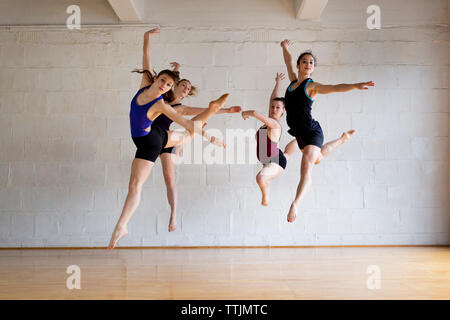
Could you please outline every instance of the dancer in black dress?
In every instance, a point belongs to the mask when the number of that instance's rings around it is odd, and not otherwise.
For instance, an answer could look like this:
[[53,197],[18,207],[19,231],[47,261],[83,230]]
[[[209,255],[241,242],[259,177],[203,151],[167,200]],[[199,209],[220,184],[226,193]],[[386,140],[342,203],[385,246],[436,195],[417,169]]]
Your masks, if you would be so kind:
[[335,148],[348,140],[355,132],[354,130],[344,132],[340,138],[323,145],[323,133],[319,123],[312,118],[311,111],[314,97],[318,94],[326,94],[336,92],[346,92],[354,89],[367,90],[369,86],[375,86],[372,81],[359,83],[349,84],[325,85],[314,81],[310,78],[315,66],[315,56],[310,52],[305,52],[301,54],[297,60],[297,73],[295,72],[292,57],[288,49],[291,43],[286,39],[280,43],[289,78],[291,82],[285,94],[285,105],[287,116],[286,120],[289,127],[288,132],[296,138],[299,147],[303,153],[301,165],[300,181],[297,190],[295,199],[292,203],[287,218],[288,222],[293,222],[297,215],[297,211],[301,201],[309,190],[311,183],[311,173],[313,165],[318,163]]

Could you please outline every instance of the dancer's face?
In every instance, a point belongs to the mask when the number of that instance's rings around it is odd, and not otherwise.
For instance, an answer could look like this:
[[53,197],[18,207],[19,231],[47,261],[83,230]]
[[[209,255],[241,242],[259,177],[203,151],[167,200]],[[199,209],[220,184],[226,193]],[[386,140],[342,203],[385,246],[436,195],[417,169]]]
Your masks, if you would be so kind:
[[302,74],[311,74],[314,70],[314,63],[315,65],[314,59],[312,55],[306,54],[301,59],[299,65],[297,65],[297,67]]
[[282,101],[275,101],[273,100],[271,104],[271,105],[269,113],[269,117],[277,118],[281,118],[284,115],[285,109],[284,105]]
[[169,76],[165,74],[163,74],[156,78],[155,84],[157,87],[161,95],[169,91],[172,87],[174,83],[174,80]]
[[174,92],[176,97],[180,97],[185,98],[190,92],[192,87],[189,81],[185,80],[183,80],[175,86]]

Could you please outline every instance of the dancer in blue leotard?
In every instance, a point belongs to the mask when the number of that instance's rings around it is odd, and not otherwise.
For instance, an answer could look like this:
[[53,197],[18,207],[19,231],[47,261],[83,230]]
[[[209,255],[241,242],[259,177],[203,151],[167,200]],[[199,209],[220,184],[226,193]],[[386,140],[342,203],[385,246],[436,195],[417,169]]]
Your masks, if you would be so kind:
[[[225,104],[229,94],[225,94],[209,104],[209,108],[191,120],[185,119],[164,101],[161,96],[168,92],[178,79],[178,75],[170,70],[163,70],[157,75],[150,73],[150,37],[154,34],[159,33],[159,27],[146,32],[144,36],[143,57],[143,70],[139,73],[143,73],[140,88],[132,100],[130,112],[130,118],[131,136],[137,148],[136,155],[132,164],[128,192],[121,215],[112,234],[108,248],[113,249],[121,237],[128,233],[127,224],[140,202],[142,187],[149,175],[156,159],[162,149],[184,143],[190,140],[194,133],[203,133],[202,125]],[[166,131],[151,123],[161,114],[164,114],[188,130],[179,132]]]
[[344,132],[340,138],[323,145],[323,134],[319,123],[311,117],[311,110],[314,97],[318,94],[326,94],[336,92],[346,92],[355,89],[366,90],[370,86],[374,86],[373,81],[350,84],[326,85],[314,81],[310,78],[315,66],[315,58],[311,52],[304,52],[298,57],[296,66],[297,74],[294,70],[292,58],[288,50],[290,44],[290,40],[285,40],[280,43],[283,50],[283,56],[287,68],[289,79],[291,82],[285,94],[285,104],[287,116],[287,123],[290,128],[288,132],[296,138],[298,145],[303,153],[301,168],[300,180],[295,199],[292,203],[287,218],[288,222],[293,222],[297,215],[297,209],[310,187],[311,183],[311,173],[313,165],[319,162],[335,148],[348,140],[355,132],[354,130]]

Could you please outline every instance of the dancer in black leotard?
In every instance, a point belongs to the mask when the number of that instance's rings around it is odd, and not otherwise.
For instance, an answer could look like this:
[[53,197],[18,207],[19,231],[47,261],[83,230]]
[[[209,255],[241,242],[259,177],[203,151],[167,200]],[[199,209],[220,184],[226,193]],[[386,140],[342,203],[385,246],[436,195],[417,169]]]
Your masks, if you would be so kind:
[[292,203],[287,218],[288,222],[293,222],[297,215],[297,209],[301,201],[309,189],[311,184],[311,171],[314,164],[319,162],[334,149],[349,139],[356,132],[352,130],[344,132],[341,137],[322,146],[323,142],[323,134],[319,123],[312,118],[311,113],[311,109],[314,97],[318,94],[326,94],[336,92],[346,92],[355,89],[366,90],[370,86],[374,86],[373,81],[350,84],[326,85],[314,81],[310,78],[315,66],[315,58],[311,52],[305,52],[300,55],[297,61],[297,73],[295,73],[292,58],[288,50],[290,44],[290,40],[285,40],[280,43],[283,50],[283,56],[287,69],[289,78],[291,82],[286,92],[285,99],[287,118],[287,123],[290,128],[288,132],[295,137],[299,146],[303,153],[301,165],[301,175],[295,199]]
[[295,141],[291,141],[286,147],[284,153],[279,149],[278,145],[282,132],[280,121],[285,112],[284,98],[279,98],[279,91],[280,83],[284,78],[284,74],[276,74],[276,83],[269,101],[269,112],[268,117],[253,110],[243,111],[242,116],[245,120],[249,117],[253,117],[263,122],[264,126],[260,127],[256,134],[257,144],[257,158],[263,165],[262,170],[257,174],[256,179],[262,193],[262,199],[261,204],[268,207],[270,181],[279,175],[286,167],[287,161],[297,148]]
[[[171,210],[168,229],[169,232],[176,230],[177,191],[175,179],[175,161],[182,149],[183,145],[178,145],[180,146],[162,149],[159,156],[161,161],[164,180],[165,181],[167,197]],[[195,116],[206,110],[204,108],[186,106],[181,103],[184,98],[195,95],[197,91],[196,87],[192,86],[191,82],[187,79],[182,79],[174,85],[173,91],[168,98],[168,103],[179,113],[184,116]],[[158,126],[164,130],[169,130],[172,120],[164,115],[160,115],[155,120],[153,124]],[[233,106],[228,108],[222,108],[215,114],[236,113],[241,111],[241,106]],[[211,137],[210,142],[218,146],[224,147],[225,145],[223,141],[214,137]],[[180,64],[176,62],[172,62],[173,71],[178,72],[180,67]]]
[[[135,158],[132,164],[128,192],[121,215],[112,234],[108,248],[112,249],[120,239],[128,233],[127,225],[134,212],[139,205],[142,187],[149,175],[156,159],[162,149],[187,142],[191,139],[194,133],[203,133],[202,125],[225,104],[228,94],[223,95],[218,99],[209,103],[209,108],[191,120],[185,119],[171,107],[165,103],[161,97],[171,89],[178,76],[170,70],[163,70],[156,76],[150,72],[150,36],[159,32],[159,27],[146,32],[144,36],[143,57],[143,75],[139,91],[135,95],[131,103],[130,118],[131,134],[137,149]],[[164,114],[188,130],[184,132],[165,131],[157,126],[152,126],[152,122],[161,114]]]

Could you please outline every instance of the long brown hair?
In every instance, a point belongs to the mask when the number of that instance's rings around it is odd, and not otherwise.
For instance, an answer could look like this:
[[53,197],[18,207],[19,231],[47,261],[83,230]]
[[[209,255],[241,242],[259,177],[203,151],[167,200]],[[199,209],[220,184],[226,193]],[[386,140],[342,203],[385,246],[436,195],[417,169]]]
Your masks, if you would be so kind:
[[[168,75],[175,82],[173,83],[178,83],[180,80],[179,73],[178,71],[174,71],[167,69],[165,69],[161,71],[157,74],[155,70],[151,71],[144,69],[134,69],[132,72],[143,74],[145,74],[150,84],[153,84],[156,79],[160,76],[164,74]],[[174,100],[174,95],[172,89],[168,91],[163,95],[163,99],[168,102]]]

